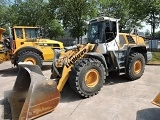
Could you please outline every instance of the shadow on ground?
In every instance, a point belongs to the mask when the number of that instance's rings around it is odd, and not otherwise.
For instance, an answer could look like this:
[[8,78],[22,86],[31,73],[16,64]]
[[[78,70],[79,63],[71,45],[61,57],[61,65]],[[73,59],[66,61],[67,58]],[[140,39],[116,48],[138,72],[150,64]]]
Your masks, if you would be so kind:
[[149,63],[146,65],[151,66],[160,66],[160,64],[157,64]]
[[6,69],[0,70],[0,75],[3,77],[16,76],[18,73],[18,69],[16,68],[10,68]]
[[2,105],[4,110],[1,116],[2,119],[7,120],[11,120],[12,119],[11,115],[10,106],[8,101],[6,97],[5,99],[0,100],[0,105]]
[[42,71],[51,70],[51,65],[43,65],[41,69]]
[[59,101],[63,103],[68,102],[72,102],[82,100],[83,98],[72,90],[69,84],[67,83],[64,87],[61,93],[61,101]]
[[[68,82],[67,82],[64,87],[61,93],[61,102],[71,102],[84,99],[85,98],[83,98],[72,90]],[[111,73],[106,79],[104,85],[104,86],[107,85],[112,85],[120,83],[129,82],[131,81],[129,80],[122,75],[120,76],[115,73]]]
[[[11,108],[11,107],[7,99],[9,95],[11,92],[12,91],[4,91],[4,99],[1,99],[0,101],[0,105],[3,107],[2,112],[2,116],[1,114],[0,118],[6,120],[10,120],[12,119]],[[74,91],[70,88],[69,84],[66,84],[62,92],[61,93],[61,98],[60,103],[67,102],[72,102],[80,100],[82,100],[80,96],[73,92]]]
[[[0,71],[0,75],[3,77],[16,76],[18,75],[18,68],[15,67],[13,68],[1,69]],[[50,70],[51,69],[51,65],[43,65],[42,67],[42,71]]]
[[4,94],[4,99],[1,99],[0,101],[0,105],[4,106],[3,107],[3,111],[1,117],[2,119],[7,120],[11,120],[12,119],[11,112],[10,105],[7,99],[8,95],[9,95],[10,91],[5,91]]
[[[81,100],[83,100],[83,98],[72,90],[70,87],[68,82],[67,82],[64,87],[61,93],[61,98],[60,103],[64,103],[73,102]],[[6,94],[10,91],[5,91],[4,93],[4,97],[5,99],[1,100],[0,99],[0,104],[4,106],[4,111],[1,118],[8,119],[10,120],[11,118],[10,106],[7,100],[6,101],[6,97],[8,94]],[[126,81],[128,80],[124,78],[124,76],[120,76],[113,74],[112,74],[108,77],[107,78],[106,83],[103,85],[111,85],[119,83],[128,82],[130,81]],[[47,65],[46,68],[48,67]],[[44,71],[44,68],[43,69]]]
[[147,108],[149,109],[145,109],[137,111],[137,113],[136,120],[160,120],[160,108]]
[[107,75],[104,85],[112,85],[120,83],[130,82],[132,81],[128,79],[124,76],[126,75],[117,75],[117,74],[113,72],[114,73],[110,73],[108,77]]

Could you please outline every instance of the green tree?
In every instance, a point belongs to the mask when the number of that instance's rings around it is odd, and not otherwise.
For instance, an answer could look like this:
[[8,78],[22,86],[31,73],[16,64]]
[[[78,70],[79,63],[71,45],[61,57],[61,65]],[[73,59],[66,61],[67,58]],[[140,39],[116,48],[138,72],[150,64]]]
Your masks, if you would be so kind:
[[49,34],[47,35],[50,39],[55,38],[57,38],[65,35],[64,29],[63,28],[60,22],[58,21],[60,20],[56,20],[54,19],[48,23],[45,27],[45,32]]
[[150,31],[147,29],[145,32],[145,36],[150,36]]
[[7,1],[3,0],[1,0],[0,5],[0,26],[3,27],[4,27],[6,23],[6,19],[5,19],[7,15],[6,12],[8,8],[7,7]]
[[[159,19],[160,7],[159,9],[160,0],[140,0],[142,1],[136,0],[100,0],[98,8],[99,8],[100,13],[102,13],[107,16],[116,18],[120,19],[120,31],[124,29],[127,29],[131,27],[136,26],[140,28],[142,27],[141,22],[145,21],[150,24],[152,25],[153,33],[153,35],[155,31],[155,27],[159,25]],[[128,27],[128,23],[130,23],[129,25]]]
[[129,3],[131,9],[130,10],[130,14],[131,14],[135,17],[135,21],[136,20],[140,19],[141,21],[143,20],[147,22],[147,23],[151,25],[152,29],[151,33],[153,36],[154,38],[155,32],[155,28],[159,25],[160,19],[159,21],[160,17],[160,14],[159,16],[160,10],[160,6],[159,8],[160,0],[140,0],[142,1],[136,0],[130,0]]
[[0,27],[4,28],[5,29],[7,30],[3,33],[3,35],[8,35],[9,33],[8,29],[7,31],[8,28],[10,25],[8,21],[8,17],[9,17],[8,13],[9,5],[11,5],[11,2],[8,0],[1,0],[0,5]]
[[151,31],[153,39],[154,39],[155,35],[155,30],[157,26],[158,28],[160,21],[160,10],[159,3],[160,5],[160,0],[149,0],[148,2],[148,6],[146,10],[148,14],[147,19],[146,17],[146,22],[150,24],[151,25],[152,31]]
[[78,44],[80,38],[84,33],[84,29],[85,21],[92,18],[93,16],[94,18],[97,14],[95,0],[60,0],[55,2],[55,1],[50,0],[50,6],[54,8],[57,6],[57,8],[54,12],[58,13],[57,14],[57,18],[63,21],[63,25],[65,29],[69,29],[71,33],[71,36],[78,39]]
[[22,2],[21,1],[16,4],[15,3],[12,7],[14,8],[12,9],[16,11],[14,12],[17,17],[15,22],[17,22],[13,24],[24,25],[34,26],[42,24],[41,22],[43,18],[44,19],[46,20],[46,13],[45,15],[46,11],[46,5],[47,3],[43,1],[45,0],[26,0]]
[[157,30],[156,35],[160,40],[160,31],[158,31]]
[[137,26],[141,27],[141,21],[132,14],[131,13],[132,8],[130,8],[130,6],[129,1],[125,0],[100,0],[98,10],[99,8],[99,14],[105,15],[106,16],[115,18],[120,19],[119,23],[119,27],[120,31],[128,29],[126,30],[128,30],[132,27]]
[[[52,31],[52,32],[49,32],[48,37],[53,36],[53,32],[54,31],[55,31],[54,33],[58,33],[54,35],[58,36],[63,35],[63,27],[60,26],[58,22],[54,22],[55,20],[55,14],[48,14],[50,13],[50,9],[48,5],[49,5],[47,1],[45,0],[15,0],[15,2],[9,6],[6,12],[6,16],[5,17],[6,23],[9,23],[10,26],[20,25],[25,26],[43,26],[48,32],[48,29],[49,25],[53,26],[53,22],[57,28],[57,26],[59,26],[58,29],[54,29],[54,28],[55,27],[50,27],[50,31]],[[59,29],[59,32],[56,31],[58,31]],[[52,35],[50,35],[51,33]],[[53,28],[53,30],[52,29]]]

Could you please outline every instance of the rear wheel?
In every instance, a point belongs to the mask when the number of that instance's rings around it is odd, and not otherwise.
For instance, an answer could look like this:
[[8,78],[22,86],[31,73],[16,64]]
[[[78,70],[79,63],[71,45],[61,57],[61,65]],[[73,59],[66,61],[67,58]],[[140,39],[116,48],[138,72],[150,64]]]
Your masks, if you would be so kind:
[[106,77],[105,69],[103,64],[98,60],[93,58],[87,58],[79,60],[78,60],[72,69],[70,73],[69,82],[70,85],[73,90],[80,95],[86,98],[97,94],[101,89],[103,85],[104,81]]
[[135,54],[131,54],[129,57],[127,69],[126,72],[127,70],[126,75],[126,77],[132,80],[135,80],[139,78],[143,75],[145,67],[145,63],[144,56],[142,54],[138,53],[133,53]]
[[42,65],[42,57],[38,54],[32,51],[24,51],[26,52],[22,52],[18,57],[17,64],[20,62],[31,62],[35,65],[38,65],[41,69]]

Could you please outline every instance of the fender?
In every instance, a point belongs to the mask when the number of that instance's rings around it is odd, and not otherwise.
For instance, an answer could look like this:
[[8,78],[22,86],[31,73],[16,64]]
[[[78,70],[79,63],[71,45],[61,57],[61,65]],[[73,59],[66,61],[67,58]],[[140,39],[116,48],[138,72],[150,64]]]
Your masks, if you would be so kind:
[[108,74],[108,69],[107,64],[105,58],[101,53],[89,52],[84,54],[86,55],[84,56],[91,56],[101,61],[105,68],[106,72],[106,76],[108,76],[109,72]]
[[129,54],[131,51],[142,53],[147,53],[147,51],[146,46],[142,45],[138,45],[134,46],[129,46],[128,50]]
[[34,47],[30,46],[24,46],[26,47],[22,47],[16,50],[13,54],[13,59],[12,63],[15,64],[16,60],[16,59],[21,52],[28,51],[33,51],[40,54],[42,58],[43,59],[44,59],[42,51],[41,51],[38,49]]
[[147,51],[146,46],[142,45],[138,45],[134,46],[129,46],[127,52],[128,50],[126,58],[126,66],[128,63],[129,56],[132,51],[135,52],[141,53],[144,57],[146,62],[147,60]]

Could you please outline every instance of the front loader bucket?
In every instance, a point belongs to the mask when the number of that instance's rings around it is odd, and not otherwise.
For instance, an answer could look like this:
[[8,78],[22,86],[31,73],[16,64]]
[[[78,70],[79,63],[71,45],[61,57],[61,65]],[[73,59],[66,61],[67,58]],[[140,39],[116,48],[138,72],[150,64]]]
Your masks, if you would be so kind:
[[21,64],[19,69],[18,75],[15,82],[13,89],[13,90],[8,97],[11,109],[12,117],[13,120],[24,120],[33,119],[50,112],[54,110],[54,108],[58,105],[60,98],[60,93],[57,89],[57,85],[56,82],[45,77],[42,73],[42,72],[38,66],[34,65],[25,64]]
[[156,105],[160,107],[160,93],[159,93],[152,102],[152,104]]

